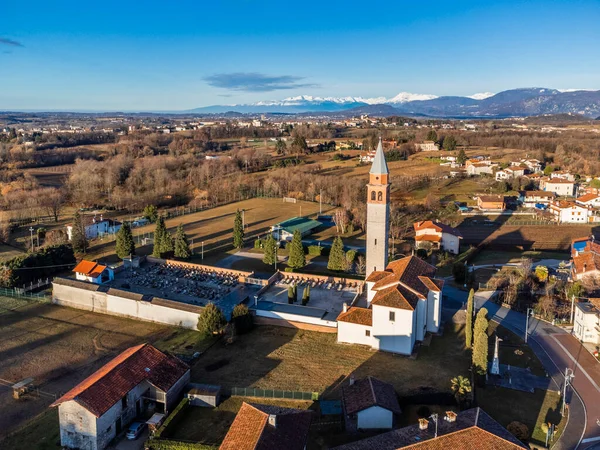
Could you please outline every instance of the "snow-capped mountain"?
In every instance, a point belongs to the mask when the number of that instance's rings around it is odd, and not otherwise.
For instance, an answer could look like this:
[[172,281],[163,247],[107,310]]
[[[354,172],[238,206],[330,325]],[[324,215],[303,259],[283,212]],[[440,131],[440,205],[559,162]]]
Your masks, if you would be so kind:
[[590,117],[597,117],[600,112],[600,91],[539,88],[522,88],[499,92],[495,94],[490,92],[477,93],[469,96],[441,96],[403,92],[393,97],[376,97],[370,98],[349,96],[345,97],[326,97],[305,95],[289,97],[282,100],[261,101],[249,104],[218,105],[194,109],[187,113],[223,113],[227,112],[250,113],[287,113],[294,114],[311,112],[318,113],[333,113],[349,110],[367,111],[373,109],[373,114],[381,114],[383,108],[372,108],[381,105],[387,105],[386,114],[423,115],[435,117],[492,117],[525,116],[550,113],[554,114],[567,113],[581,114]]

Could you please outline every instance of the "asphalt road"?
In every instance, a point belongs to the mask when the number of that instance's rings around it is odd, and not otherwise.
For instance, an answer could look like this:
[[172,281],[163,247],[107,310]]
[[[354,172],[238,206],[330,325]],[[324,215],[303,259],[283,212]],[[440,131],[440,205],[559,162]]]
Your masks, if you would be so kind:
[[[597,423],[600,418],[600,363],[569,333],[563,329],[532,318],[529,324],[529,335],[528,342],[553,380],[552,389],[563,389],[565,367],[572,369],[575,376],[567,394],[567,401],[569,408],[569,421],[562,435],[552,448],[558,450],[589,449],[600,449],[600,427]],[[488,308],[490,318],[519,335],[524,336],[526,320],[524,314],[509,310],[489,301],[486,293],[477,293],[476,298],[476,309],[483,307]]]

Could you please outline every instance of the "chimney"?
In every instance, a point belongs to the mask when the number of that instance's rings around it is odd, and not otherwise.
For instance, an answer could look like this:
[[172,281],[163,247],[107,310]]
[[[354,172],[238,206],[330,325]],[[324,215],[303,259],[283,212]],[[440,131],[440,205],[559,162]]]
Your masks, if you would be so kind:
[[354,374],[351,374],[349,380],[349,384],[350,386],[354,385],[355,381]]
[[456,422],[457,415],[455,412],[451,411],[446,411],[445,420],[450,423],[452,423]]
[[421,418],[419,420],[419,429],[422,430],[427,430],[429,422],[427,419]]
[[345,314],[348,310],[348,305],[345,301],[343,304],[343,311]]
[[277,418],[278,417],[274,414],[270,414],[268,418],[268,424],[273,427],[276,428]]

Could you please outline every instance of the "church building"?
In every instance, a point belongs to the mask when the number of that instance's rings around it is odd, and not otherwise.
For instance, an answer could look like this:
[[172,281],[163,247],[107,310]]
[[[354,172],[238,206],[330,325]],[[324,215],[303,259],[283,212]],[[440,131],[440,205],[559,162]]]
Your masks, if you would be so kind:
[[410,256],[388,263],[388,246],[390,203],[390,192],[389,173],[380,139],[369,175],[369,183],[367,187],[367,208],[366,283],[367,294],[366,305],[346,307],[338,317],[338,342],[368,345],[374,349],[407,355],[411,354],[417,341],[422,341],[427,333],[437,333],[440,327],[443,280],[435,279],[435,267],[414,256]]

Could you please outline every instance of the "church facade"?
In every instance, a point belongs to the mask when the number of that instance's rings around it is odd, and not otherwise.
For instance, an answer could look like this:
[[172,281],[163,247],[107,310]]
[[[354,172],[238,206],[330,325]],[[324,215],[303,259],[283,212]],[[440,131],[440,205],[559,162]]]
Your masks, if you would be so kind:
[[390,194],[389,173],[380,139],[369,175],[369,183],[367,187],[367,214],[366,275],[367,303],[366,307],[354,306],[344,309],[337,319],[338,325],[338,342],[367,345],[375,349],[406,355],[411,354],[417,341],[422,341],[427,333],[438,333],[441,321],[441,308],[443,281],[434,278],[436,268],[413,255],[388,263],[389,208]]

